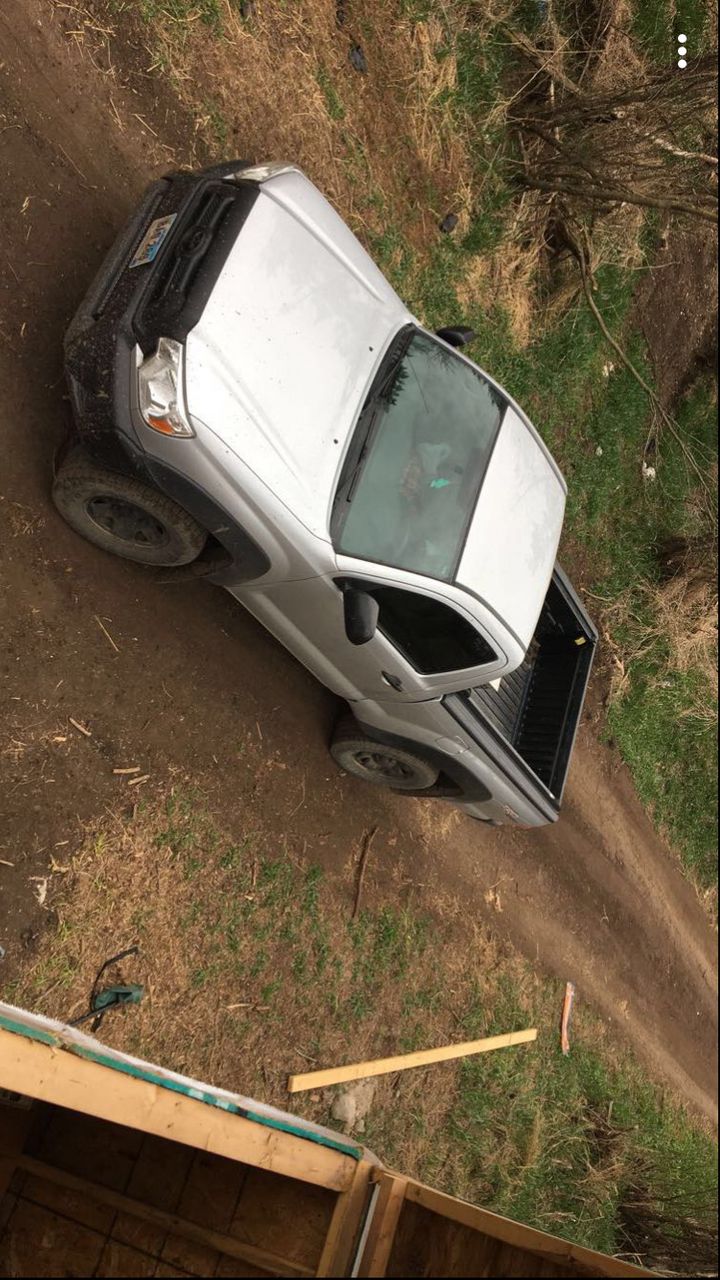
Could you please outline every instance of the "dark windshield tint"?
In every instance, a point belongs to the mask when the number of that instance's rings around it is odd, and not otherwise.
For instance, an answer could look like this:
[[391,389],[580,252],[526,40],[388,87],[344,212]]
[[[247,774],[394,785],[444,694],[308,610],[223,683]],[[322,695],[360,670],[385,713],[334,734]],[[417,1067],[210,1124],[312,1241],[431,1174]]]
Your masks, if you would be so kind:
[[415,333],[390,375],[384,377],[376,405],[365,406],[373,415],[367,443],[345,495],[341,479],[334,514],[335,548],[345,554],[447,580],[451,580],[506,405],[500,393],[475,369],[427,335]]

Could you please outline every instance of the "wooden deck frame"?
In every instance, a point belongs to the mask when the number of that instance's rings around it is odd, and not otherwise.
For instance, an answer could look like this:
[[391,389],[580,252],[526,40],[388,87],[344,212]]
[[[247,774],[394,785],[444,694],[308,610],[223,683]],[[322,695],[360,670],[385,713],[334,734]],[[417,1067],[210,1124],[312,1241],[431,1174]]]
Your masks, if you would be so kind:
[[574,1264],[581,1268],[581,1274],[602,1274],[615,1277],[648,1276],[654,1274],[645,1269],[519,1223],[411,1180],[405,1191],[405,1199],[445,1219],[475,1230],[503,1243],[532,1253],[548,1261],[570,1268]]
[[357,1164],[353,1180],[349,1188],[338,1196],[323,1250],[315,1273],[319,1278],[349,1275],[369,1204],[373,1166],[368,1161],[364,1160]]
[[139,1078],[115,1070],[110,1075],[103,1065],[0,1028],[0,1058],[2,1062],[2,1083],[5,1088],[121,1125],[130,1122],[135,1129],[341,1193],[351,1188],[358,1162],[352,1156],[284,1131],[280,1131]]
[[357,1273],[359,1277],[383,1277],[386,1273],[400,1216],[406,1196],[409,1182],[404,1176],[378,1171],[373,1180],[378,1184],[379,1191],[364,1250],[360,1259]]
[[120,1067],[97,1056],[94,1044],[85,1040],[67,1045],[0,1028],[0,1084],[12,1092],[221,1157],[336,1194],[318,1261],[309,1258],[300,1263],[282,1257],[280,1253],[257,1246],[154,1206],[24,1153],[30,1112],[3,1106],[0,1140],[0,1199],[16,1169],[201,1245],[274,1275],[382,1277],[391,1265],[398,1231],[403,1238],[403,1209],[414,1205],[457,1229],[465,1228],[479,1237],[557,1267],[560,1274],[623,1276],[650,1276],[649,1271],[526,1226],[433,1189],[378,1165],[372,1154],[315,1125],[303,1136],[304,1121],[245,1099],[209,1087],[132,1059],[123,1059]]

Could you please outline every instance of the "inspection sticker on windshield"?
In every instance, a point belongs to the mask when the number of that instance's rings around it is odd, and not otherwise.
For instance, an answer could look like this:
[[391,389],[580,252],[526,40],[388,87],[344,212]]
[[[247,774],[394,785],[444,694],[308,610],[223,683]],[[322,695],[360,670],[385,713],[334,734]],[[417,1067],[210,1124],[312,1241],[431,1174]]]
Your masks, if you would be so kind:
[[164,240],[177,215],[174,213],[169,215],[156,219],[149,226],[129,265],[131,268],[150,263],[155,259]]

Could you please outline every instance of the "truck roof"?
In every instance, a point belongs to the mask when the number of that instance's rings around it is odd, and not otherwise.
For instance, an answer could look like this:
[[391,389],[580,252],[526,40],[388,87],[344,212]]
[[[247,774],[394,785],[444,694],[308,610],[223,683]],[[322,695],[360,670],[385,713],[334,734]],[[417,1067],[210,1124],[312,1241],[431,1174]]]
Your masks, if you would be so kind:
[[552,459],[532,428],[511,405],[506,411],[487,470],[459,563],[456,578],[457,584],[480,598],[513,633],[524,649],[529,645],[550,583],[561,533],[566,497],[566,485]]

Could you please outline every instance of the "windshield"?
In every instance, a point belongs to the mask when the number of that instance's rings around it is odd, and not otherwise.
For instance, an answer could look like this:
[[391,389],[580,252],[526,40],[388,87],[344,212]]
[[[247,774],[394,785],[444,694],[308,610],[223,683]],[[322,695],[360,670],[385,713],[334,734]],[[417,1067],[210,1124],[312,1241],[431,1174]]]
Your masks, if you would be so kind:
[[505,408],[503,397],[479,372],[429,336],[415,331],[383,371],[361,415],[354,443],[340,481],[334,504],[333,529],[335,548],[344,554],[447,580],[453,575]]

